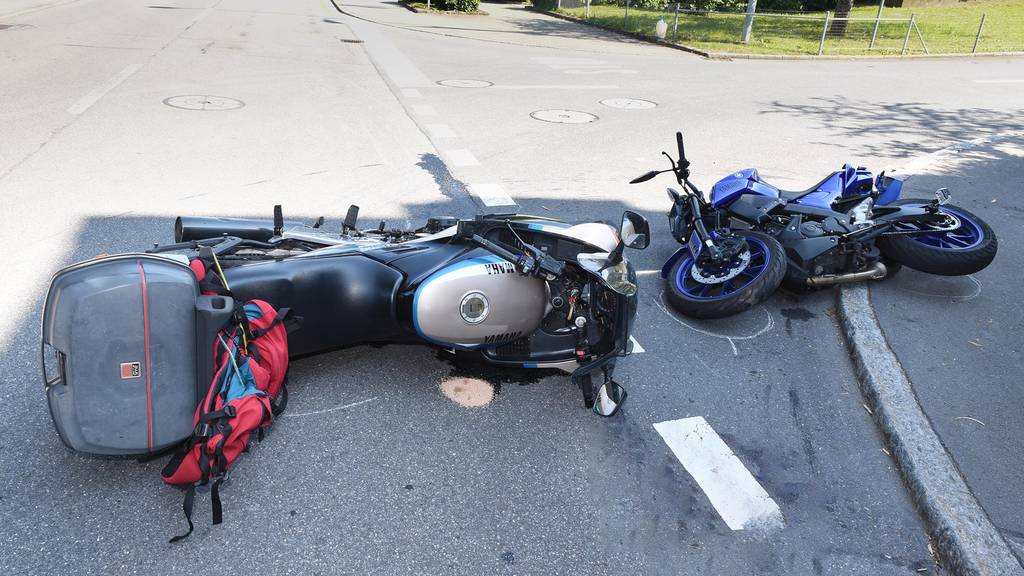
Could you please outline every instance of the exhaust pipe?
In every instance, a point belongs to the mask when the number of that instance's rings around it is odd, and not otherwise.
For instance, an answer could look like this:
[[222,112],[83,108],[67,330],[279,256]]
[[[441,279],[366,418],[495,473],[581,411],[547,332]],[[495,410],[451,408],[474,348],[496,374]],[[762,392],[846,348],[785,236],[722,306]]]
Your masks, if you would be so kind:
[[[203,217],[188,217],[184,216],[176,218],[175,227],[175,242],[184,242],[219,237],[224,235],[264,242],[275,236],[275,221],[267,219],[254,219]],[[284,222],[282,226],[289,228],[301,226],[300,222]]]
[[877,262],[867,269],[862,271],[843,274],[831,274],[808,277],[806,280],[807,285],[817,287],[849,283],[867,280],[878,280],[884,278],[889,271],[883,262]]

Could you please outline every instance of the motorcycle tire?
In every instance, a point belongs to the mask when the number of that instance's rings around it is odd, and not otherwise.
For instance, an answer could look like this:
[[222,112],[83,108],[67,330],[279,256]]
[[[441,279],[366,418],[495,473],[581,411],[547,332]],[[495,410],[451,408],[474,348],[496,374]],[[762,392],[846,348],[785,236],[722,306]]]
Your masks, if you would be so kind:
[[[942,210],[950,212],[961,220],[962,226],[955,231],[937,234],[883,236],[878,239],[878,246],[887,259],[911,268],[927,273],[946,276],[961,276],[979,272],[992,262],[997,252],[998,241],[991,227],[977,216],[963,208],[947,204],[942,206]],[[899,201],[898,204],[928,204],[927,200],[908,200]]]
[[[735,234],[745,237],[751,249],[751,258],[743,271],[733,279],[742,278],[747,282],[737,287],[731,280],[714,284],[701,283],[694,279],[692,272],[693,258],[688,254],[679,259],[672,267],[668,275],[666,294],[669,303],[679,312],[690,317],[706,319],[720,318],[736,314],[752,307],[767,299],[780,285],[786,272],[787,263],[784,251],[780,243],[773,237],[763,233],[747,230],[735,231]],[[744,272],[756,268],[756,273],[752,276]]]

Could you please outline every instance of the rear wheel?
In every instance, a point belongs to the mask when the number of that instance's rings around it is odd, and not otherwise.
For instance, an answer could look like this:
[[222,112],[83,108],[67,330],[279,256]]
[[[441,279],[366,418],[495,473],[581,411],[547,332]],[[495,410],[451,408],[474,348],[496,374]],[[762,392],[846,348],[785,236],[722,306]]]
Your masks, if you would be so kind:
[[[997,253],[997,240],[993,230],[981,219],[965,209],[950,205],[942,205],[939,210],[951,217],[954,229],[940,228],[931,224],[912,222],[899,222],[894,229],[899,232],[921,232],[913,234],[899,234],[880,237],[877,245],[888,259],[914,269],[927,273],[950,276],[968,275],[982,270],[991,263]],[[899,205],[926,205],[926,200],[904,200]]]
[[716,271],[703,270],[688,253],[678,260],[671,269],[667,279],[667,295],[669,303],[682,314],[698,318],[719,318],[739,313],[765,300],[780,286],[787,267],[785,255],[782,247],[776,239],[763,233],[744,230],[733,233],[746,239],[748,249],[735,257],[725,266]]

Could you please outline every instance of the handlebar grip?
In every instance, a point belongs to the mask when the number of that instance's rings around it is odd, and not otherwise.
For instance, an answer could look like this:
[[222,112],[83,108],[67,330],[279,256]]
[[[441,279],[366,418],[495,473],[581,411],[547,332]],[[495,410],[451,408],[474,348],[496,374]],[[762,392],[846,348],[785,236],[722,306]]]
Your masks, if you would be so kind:
[[471,238],[472,242],[500,257],[514,264],[519,264],[520,256],[499,246],[493,242],[489,241],[478,235],[474,234]]

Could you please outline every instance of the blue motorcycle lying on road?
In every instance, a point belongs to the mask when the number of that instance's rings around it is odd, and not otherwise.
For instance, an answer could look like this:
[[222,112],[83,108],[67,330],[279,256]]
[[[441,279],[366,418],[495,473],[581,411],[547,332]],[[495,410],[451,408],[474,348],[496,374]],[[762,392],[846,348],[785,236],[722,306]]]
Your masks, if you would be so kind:
[[672,236],[683,245],[665,264],[661,275],[667,280],[667,299],[680,313],[699,318],[717,318],[739,313],[768,298],[781,284],[798,293],[819,287],[889,277],[903,265],[927,273],[952,276],[973,274],[987,267],[995,257],[998,242],[992,229],[981,219],[965,209],[948,204],[949,194],[944,188],[936,192],[934,199],[899,199],[903,181],[880,173],[876,179],[865,168],[846,165],[804,191],[784,191],[762,180],[755,168],[738,171],[715,183],[708,198],[689,181],[689,162],[685,156],[682,134],[677,132],[678,162],[665,152],[672,166],[668,169],[648,172],[630,181],[633,185],[672,171],[683,190],[667,189],[673,204],[668,214]]

